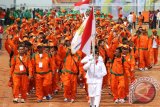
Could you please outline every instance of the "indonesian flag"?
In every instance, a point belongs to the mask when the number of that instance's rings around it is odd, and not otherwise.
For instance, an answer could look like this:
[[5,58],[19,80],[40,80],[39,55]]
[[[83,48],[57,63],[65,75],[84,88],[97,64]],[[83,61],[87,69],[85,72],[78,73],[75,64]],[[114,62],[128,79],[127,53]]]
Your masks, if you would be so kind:
[[79,6],[86,5],[90,6],[89,5],[90,0],[82,0],[82,1],[75,3],[74,6]]
[[74,6],[74,10],[80,10],[80,13],[85,13],[88,8],[89,10],[89,4],[90,0],[83,0],[74,4],[75,8]]
[[74,55],[78,50],[82,50],[82,52],[83,52],[87,55],[89,55],[91,51],[91,42],[95,35],[96,28],[95,24],[95,20],[93,12],[93,7],[92,10],[91,9],[89,17],[87,17],[79,28],[76,32],[72,40],[71,45],[71,50]]

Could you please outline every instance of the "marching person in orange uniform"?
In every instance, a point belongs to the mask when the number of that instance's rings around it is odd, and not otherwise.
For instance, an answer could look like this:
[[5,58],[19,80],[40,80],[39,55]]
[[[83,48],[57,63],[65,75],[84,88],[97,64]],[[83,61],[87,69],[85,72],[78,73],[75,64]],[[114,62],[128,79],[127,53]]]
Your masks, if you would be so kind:
[[13,56],[17,55],[18,53],[18,49],[17,51],[18,45],[18,38],[17,38],[12,35],[7,35],[7,38],[5,42],[5,48],[10,56],[10,59],[14,57]]
[[144,20],[144,16],[140,13],[142,12],[139,12],[138,21],[139,28],[140,26],[141,28]]
[[[32,44],[28,41],[26,37],[23,37],[23,41],[25,42],[23,42],[25,45],[25,54],[28,55],[26,56],[30,58],[31,61],[32,57],[32,53],[33,55],[32,50]],[[28,80],[30,81],[27,83],[29,83],[28,88],[28,94],[29,94],[33,91],[31,90],[35,88],[35,84],[34,77]],[[32,68],[33,69],[33,65]],[[25,38],[26,38],[26,39],[25,40]],[[32,70],[32,71],[33,71],[34,70]]]
[[55,70],[54,69],[53,67],[55,67],[51,65],[51,62],[50,57],[48,53],[44,53],[44,50],[43,45],[44,44],[40,43],[37,45],[38,51],[38,52],[33,55],[32,60],[33,65],[35,65],[34,67],[34,71],[36,75],[35,74],[36,90],[37,101],[38,103],[42,102],[42,99],[45,95],[47,100],[53,99],[49,96],[50,92],[50,88],[52,83],[52,71],[51,69]]
[[[106,62],[107,58],[106,60],[107,56],[107,48],[105,48],[104,41],[103,40],[99,40],[98,42],[98,46],[100,57],[101,55],[105,64]],[[107,79],[108,76],[107,75],[103,77],[103,83],[102,88],[105,88],[107,86],[107,82],[108,78]]]
[[11,65],[10,74],[10,78],[13,78],[13,98],[14,96],[13,102],[18,103],[19,101],[19,94],[21,94],[21,98],[20,102],[24,104],[27,97],[26,92],[27,94],[28,88],[28,75],[29,73],[29,78],[32,78],[33,75],[32,70],[32,65],[30,61],[30,58],[26,55],[25,54],[24,44],[20,43],[18,48],[19,54],[13,57],[15,58],[12,58]]
[[54,65],[54,69],[52,81],[53,81],[52,84],[52,89],[55,95],[56,94],[57,94],[60,89],[60,87],[58,85],[60,78],[59,72],[61,61],[61,59],[57,53],[58,47],[57,49],[57,45],[56,47],[53,43],[50,43],[50,46],[51,50],[50,48],[51,56],[51,62],[53,67]]
[[152,66],[154,63],[154,65],[158,63],[158,47],[160,44],[160,40],[158,34],[157,36],[157,32],[156,29],[153,29],[152,32],[153,33],[149,39],[149,45],[150,43],[149,52],[150,59]]
[[120,103],[118,102],[123,103],[125,102],[124,97],[125,99],[125,80],[124,73],[123,64],[124,66],[122,58],[121,53],[122,52],[120,47],[119,47],[117,48],[116,49],[114,54],[115,56],[113,60],[113,63],[110,70],[111,74],[111,88],[114,99],[115,104],[116,103]]
[[138,46],[139,48],[139,58],[140,56],[139,70],[142,71],[150,69],[151,67],[149,59],[151,59],[149,57],[149,53],[148,48],[150,47],[149,44],[149,38],[147,34],[147,32],[145,28],[143,28],[141,32],[143,33],[140,35]]
[[116,26],[114,26],[113,31],[113,39],[111,40],[111,44],[109,46],[109,53],[108,53],[110,58],[113,59],[113,55],[120,42],[120,36],[119,38],[118,33],[119,35],[118,30]]
[[136,29],[136,20],[137,18],[135,13],[133,12],[132,11],[133,19],[133,28]]
[[135,35],[131,37],[133,38],[131,39],[134,44],[134,57],[137,63],[139,63],[139,47],[138,46],[139,42],[139,38],[141,34],[140,30],[137,30]]
[[81,73],[83,69],[81,64],[80,63],[80,58],[78,54],[73,55],[71,52],[70,43],[71,42],[68,42],[66,43],[67,49],[66,55],[64,59],[64,63],[63,65],[61,78],[64,86],[64,101],[66,102],[71,101],[73,103],[75,101],[77,89],[77,82],[78,74],[80,71]]
[[132,75],[133,76],[134,76],[133,72],[135,67],[135,60],[133,56],[129,53],[129,46],[127,45],[122,45],[122,56],[124,61],[123,64],[124,70],[125,74],[124,72],[125,80],[125,95],[126,99],[128,94],[129,94],[129,83],[133,82],[133,79],[131,82],[131,78],[134,78],[130,76]]

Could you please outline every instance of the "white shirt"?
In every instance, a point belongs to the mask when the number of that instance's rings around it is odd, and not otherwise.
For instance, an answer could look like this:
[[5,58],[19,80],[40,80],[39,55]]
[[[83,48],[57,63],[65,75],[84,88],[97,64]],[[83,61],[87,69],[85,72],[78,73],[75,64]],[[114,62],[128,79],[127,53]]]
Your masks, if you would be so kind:
[[87,80],[87,83],[99,83],[101,84],[103,80],[103,78],[107,73],[105,65],[103,61],[103,59],[100,55],[98,58],[98,60],[97,65],[93,57],[93,55],[89,55],[89,56],[84,57],[81,62],[83,63],[87,63],[83,66],[84,70],[87,70],[86,76]]
[[153,48],[158,48],[158,43],[157,45],[156,39],[153,39],[152,49]]
[[160,12],[158,12],[157,15],[157,20],[160,20]]
[[43,54],[39,54],[40,58],[42,58]]
[[131,14],[129,14],[127,18],[130,23],[134,22],[133,21],[133,15]]

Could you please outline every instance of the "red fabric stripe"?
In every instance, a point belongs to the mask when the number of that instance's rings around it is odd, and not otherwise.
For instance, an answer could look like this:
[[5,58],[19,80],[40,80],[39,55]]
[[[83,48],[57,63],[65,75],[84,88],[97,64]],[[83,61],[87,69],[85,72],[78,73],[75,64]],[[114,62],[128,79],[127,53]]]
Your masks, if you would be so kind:
[[92,32],[92,28],[93,14],[93,7],[92,9],[89,16],[88,20],[85,27],[84,31],[82,35],[81,45],[80,49],[81,51],[90,37]]
[[74,4],[74,6],[81,6],[83,4],[89,4],[89,1],[91,0],[84,0],[86,1],[81,1]]

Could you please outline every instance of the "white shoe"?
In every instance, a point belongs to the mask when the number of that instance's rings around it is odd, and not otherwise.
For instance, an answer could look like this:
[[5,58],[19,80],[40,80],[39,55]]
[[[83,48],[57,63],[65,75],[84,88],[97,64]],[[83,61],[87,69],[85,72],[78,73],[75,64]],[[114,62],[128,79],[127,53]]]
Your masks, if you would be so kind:
[[120,104],[121,103],[125,103],[125,100],[123,99],[119,99]]
[[43,100],[46,100],[46,96],[45,97],[44,95]]
[[66,98],[65,97],[64,102],[68,102],[68,99]]
[[143,69],[146,71],[149,69],[146,67]]
[[19,103],[18,98],[14,98],[13,101],[15,103]]
[[144,71],[144,69],[143,68],[139,68],[140,71]]
[[119,101],[117,98],[114,102],[114,103],[118,103]]
[[73,99],[71,99],[71,103],[74,103],[76,101]]
[[25,100],[23,99],[19,100],[22,102],[20,103],[25,103]]

